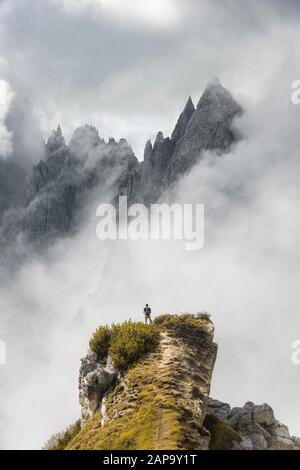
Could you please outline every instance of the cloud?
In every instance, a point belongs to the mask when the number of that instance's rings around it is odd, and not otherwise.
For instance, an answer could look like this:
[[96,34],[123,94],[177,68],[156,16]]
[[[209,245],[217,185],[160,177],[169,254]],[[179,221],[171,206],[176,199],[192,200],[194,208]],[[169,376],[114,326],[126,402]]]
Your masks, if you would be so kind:
[[75,14],[79,14],[85,9],[93,9],[96,13],[110,15],[120,20],[140,22],[146,25],[158,27],[167,27],[176,23],[179,19],[176,7],[176,3],[172,0],[145,0],[141,2],[138,0],[60,0],[54,0],[57,4],[62,4],[67,12]]
[[[248,400],[270,403],[279,419],[290,427],[292,434],[300,434],[299,424],[295,412],[298,402],[299,370],[291,361],[291,344],[299,335],[299,250],[300,228],[298,210],[300,201],[299,180],[300,175],[298,118],[299,108],[291,104],[289,87],[285,87],[285,67],[258,103],[244,103],[245,114],[236,124],[244,137],[230,152],[221,158],[208,151],[204,160],[180,181],[173,196],[177,202],[200,202],[205,204],[205,247],[200,253],[185,252],[184,242],[101,242],[95,237],[96,217],[92,210],[98,198],[87,209],[86,224],[76,237],[60,241],[52,247],[45,261],[33,257],[30,264],[24,266],[14,281],[13,295],[2,285],[0,307],[5,314],[1,318],[1,329],[8,347],[8,362],[3,374],[2,398],[5,429],[1,446],[28,448],[40,447],[51,434],[61,430],[77,418],[80,412],[77,402],[77,377],[80,358],[86,350],[90,333],[100,324],[141,318],[144,302],[150,302],[154,313],[207,310],[211,313],[215,324],[219,353],[213,378],[212,395],[235,406],[243,405]],[[28,404],[34,400],[35,408],[23,406],[24,398]],[[11,331],[11,315],[16,327]],[[20,432],[20,425],[26,427],[26,432]]]
[[146,301],[152,304],[154,313],[207,310],[213,315],[219,349],[212,391],[215,397],[239,406],[248,400],[270,403],[281,421],[289,425],[293,433],[300,434],[296,411],[298,406],[299,370],[290,360],[292,342],[299,337],[299,186],[299,108],[291,103],[291,82],[299,77],[299,34],[295,26],[299,20],[299,3],[295,1],[243,2],[173,1],[181,20],[167,27],[158,27],[154,20],[147,22],[128,19],[121,5],[105,15],[95,14],[90,5],[71,13],[53,1],[21,1],[1,3],[1,53],[6,59],[5,78],[17,93],[21,108],[27,110],[46,134],[60,121],[68,137],[77,125],[87,122],[97,125],[101,136],[126,136],[141,155],[143,143],[159,129],[169,134],[188,94],[198,99],[207,81],[216,74],[243,104],[246,113],[237,124],[244,139],[222,159],[210,154],[178,185],[176,199],[204,202],[206,207],[206,238],[204,251],[196,254],[186,253],[178,243],[114,243],[101,246],[95,236],[94,214],[77,237],[63,240],[53,246],[45,261],[32,257],[31,263],[23,267],[14,281],[14,290],[1,283],[0,302],[2,339],[7,343],[7,366],[1,370],[2,416],[2,447],[39,447],[53,433],[62,429],[79,415],[76,392],[79,357],[84,354],[91,331],[100,323],[141,318],[141,307]]
[[4,80],[0,80],[0,157],[7,157],[11,153],[12,149],[12,133],[8,130],[5,122],[14,94],[8,82]]
[[[204,0],[183,2],[175,0],[152,2],[123,1],[104,3],[94,2],[68,2],[69,7],[61,1],[46,0],[41,3],[33,0],[20,0],[16,2],[2,2],[0,8],[1,21],[0,34],[0,54],[6,59],[7,65],[4,78],[12,85],[21,103],[25,100],[32,116],[39,122],[44,139],[60,122],[68,140],[77,126],[87,123],[98,127],[100,135],[106,138],[113,134],[116,138],[126,137],[131,143],[138,157],[142,157],[144,142],[159,129],[169,134],[188,95],[198,98],[207,81],[217,75],[233,92],[242,93],[253,99],[263,95],[284,55],[293,53],[295,64],[299,64],[297,52],[298,35],[294,23],[299,14],[299,7],[293,2],[286,2],[284,12],[279,1],[271,1],[266,4],[256,1],[245,5],[235,1],[228,1],[225,9],[221,1],[211,2]],[[172,19],[174,15],[180,19],[167,26],[162,22]],[[155,25],[154,18],[160,18],[161,28]],[[154,10],[150,14],[145,5]]]

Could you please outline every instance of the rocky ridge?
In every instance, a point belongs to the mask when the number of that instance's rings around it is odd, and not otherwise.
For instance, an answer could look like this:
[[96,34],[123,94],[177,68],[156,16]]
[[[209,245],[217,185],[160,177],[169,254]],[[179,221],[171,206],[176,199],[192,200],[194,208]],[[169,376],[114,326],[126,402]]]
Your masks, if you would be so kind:
[[160,329],[160,338],[158,348],[125,372],[117,371],[113,368],[109,357],[102,363],[97,362],[95,355],[90,353],[82,359],[79,377],[79,397],[81,408],[82,430],[68,447],[73,449],[94,448],[153,448],[157,449],[180,448],[209,448],[209,433],[202,427],[206,412],[212,372],[218,348],[213,341],[214,327],[208,318],[198,318],[197,328],[184,320],[176,325],[163,325]]
[[93,191],[97,189],[97,202],[117,199],[119,195],[127,195],[129,203],[138,202],[148,204],[158,200],[166,189],[170,187],[202,157],[205,150],[213,150],[220,153],[226,152],[237,139],[232,125],[234,118],[241,114],[242,110],[240,106],[223,86],[216,79],[207,86],[196,108],[190,97],[180,115],[171,137],[165,137],[159,131],[153,144],[149,141],[146,143],[143,162],[139,162],[125,138],[117,142],[112,137],[107,143],[100,137],[96,128],[88,125],[76,129],[69,144],[66,144],[60,125],[50,136],[45,146],[45,158],[34,166],[28,185],[26,198],[22,186],[19,200],[14,205],[7,202],[3,205],[2,222],[0,230],[0,247],[10,242],[20,246],[20,241],[40,244],[55,237],[72,233],[78,225],[80,218],[80,211],[92,199]]
[[83,449],[124,450],[135,449],[172,450],[299,450],[300,439],[291,436],[287,427],[276,420],[273,409],[267,404],[257,405],[249,401],[242,407],[231,408],[229,404],[210,398],[210,385],[217,353],[217,346],[213,341],[214,327],[207,314],[189,315],[163,315],[156,320],[159,330],[159,342],[156,349],[149,353],[126,371],[117,370],[113,365],[110,355],[99,362],[95,353],[90,352],[81,361],[79,376],[79,399],[81,407],[81,428],[64,444],[66,449]]

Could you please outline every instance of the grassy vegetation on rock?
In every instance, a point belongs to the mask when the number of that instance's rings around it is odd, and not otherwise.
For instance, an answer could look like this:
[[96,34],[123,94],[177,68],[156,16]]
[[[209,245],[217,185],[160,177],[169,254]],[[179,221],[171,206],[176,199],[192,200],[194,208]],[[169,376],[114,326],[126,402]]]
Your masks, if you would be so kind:
[[174,336],[179,336],[182,338],[186,338],[193,339],[197,341],[206,341],[210,336],[210,331],[209,324],[213,328],[209,318],[209,315],[205,313],[200,313],[195,315],[187,313],[184,313],[179,315],[165,314],[159,316],[155,318],[154,323],[159,329],[161,331],[167,331]]
[[[100,411],[83,425],[83,429],[67,444],[66,449],[122,450],[153,449],[169,450],[184,449],[191,450],[199,448],[202,436],[207,432],[203,426],[203,419],[194,410],[196,399],[200,407],[204,396],[200,385],[207,370],[199,368],[201,361],[214,354],[214,348],[208,340],[212,341],[212,326],[207,316],[184,314],[180,315],[162,315],[156,318],[153,325],[129,322],[109,327],[100,327],[91,338],[90,348],[103,358],[110,353],[115,366],[124,370],[123,379],[107,397],[105,402],[107,418],[102,427]],[[197,376],[194,371],[199,371]]]
[[67,447],[69,449],[121,450],[177,449],[184,438],[183,426],[181,423],[183,411],[176,402],[176,391],[170,386],[171,376],[167,373],[160,377],[157,372],[155,355],[139,363],[128,371],[126,375],[126,390],[118,386],[107,399],[106,404],[109,419],[102,428],[100,422],[101,417],[99,413],[85,424],[83,429]]
[[203,421],[198,412],[194,412],[194,399],[202,399],[203,376],[208,372],[201,363],[214,355],[214,347],[212,341],[211,325],[207,316],[182,315],[162,315],[156,318],[154,324],[146,325],[129,321],[119,325],[98,328],[91,338],[90,347],[101,359],[110,354],[115,366],[124,371],[122,379],[107,397],[105,402],[107,418],[103,426],[101,424],[101,413],[99,412],[84,424],[82,429],[68,443],[65,448],[72,450],[84,449],[105,450],[172,449],[191,450],[199,448],[199,437],[208,432],[203,427]]
[[154,319],[154,324],[158,326],[162,329],[168,329],[181,331],[183,327],[184,328],[189,327],[196,331],[201,332],[205,331],[204,325],[209,321],[209,315],[205,313],[200,313],[195,315],[187,313],[183,313],[179,315],[169,314],[164,314],[159,316]]
[[107,355],[111,356],[114,366],[120,370],[125,370],[135,363],[146,354],[154,350],[158,343],[159,337],[159,331],[155,325],[145,325],[144,323],[127,321],[121,324],[114,324],[110,327],[106,326],[100,326],[94,333],[90,341],[90,349],[97,354],[99,360],[104,359]]

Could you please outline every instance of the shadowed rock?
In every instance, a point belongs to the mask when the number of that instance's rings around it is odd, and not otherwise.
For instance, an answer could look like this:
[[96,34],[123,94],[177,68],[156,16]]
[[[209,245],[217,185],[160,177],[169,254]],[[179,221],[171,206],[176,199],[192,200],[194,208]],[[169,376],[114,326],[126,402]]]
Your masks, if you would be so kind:
[[[196,110],[190,97],[179,117],[171,138],[165,137],[162,132],[158,132],[153,146],[149,140],[146,144],[143,163],[138,161],[126,139],[121,139],[118,143],[111,137],[107,143],[100,137],[96,128],[88,125],[77,128],[67,146],[60,126],[52,132],[45,146],[46,158],[33,167],[32,176],[28,185],[27,196],[13,212],[4,214],[0,237],[1,246],[13,242],[21,236],[26,240],[33,242],[66,235],[75,229],[80,212],[97,187],[100,203],[101,195],[110,194],[112,202],[117,202],[120,195],[127,195],[130,203],[153,203],[158,201],[166,190],[201,159],[205,150],[214,150],[220,153],[227,151],[236,140],[232,127],[232,120],[243,111],[231,95],[216,79],[207,86],[198,104]],[[10,201],[5,201],[4,208],[10,208]]]
[[282,424],[275,418],[273,409],[268,404],[256,405],[252,402],[248,402],[242,407],[231,408],[228,404],[215,400],[209,398],[208,408],[208,412],[212,413],[228,424],[241,435],[241,441],[235,445],[235,449],[256,450],[294,450],[299,449],[299,439],[290,436],[287,426]]
[[186,172],[202,157],[203,151],[208,150],[215,150],[221,152],[226,151],[235,141],[235,136],[231,126],[233,119],[242,113],[242,108],[233,98],[229,91],[224,88],[218,81],[212,81],[206,88],[198,103],[196,111],[191,114],[182,134],[176,144],[176,149],[170,160],[166,176],[168,185],[178,179],[178,177]]
[[195,110],[195,108],[191,98],[191,96],[189,96],[188,100],[182,113],[181,113],[174,130],[171,137],[172,141],[176,142],[183,137],[184,134],[188,123]]

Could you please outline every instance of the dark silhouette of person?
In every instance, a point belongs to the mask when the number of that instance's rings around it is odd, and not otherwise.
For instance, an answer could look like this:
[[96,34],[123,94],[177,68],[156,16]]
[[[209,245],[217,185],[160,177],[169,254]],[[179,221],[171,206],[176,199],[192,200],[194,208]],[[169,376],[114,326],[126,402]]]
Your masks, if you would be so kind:
[[146,304],[144,309],[145,323],[146,325],[148,322],[148,320],[151,324],[152,322],[151,313],[151,309],[148,304]]

